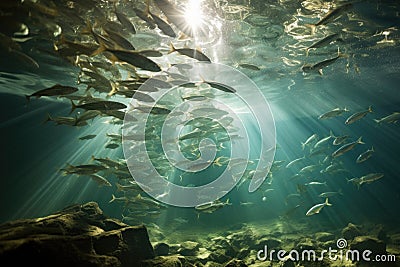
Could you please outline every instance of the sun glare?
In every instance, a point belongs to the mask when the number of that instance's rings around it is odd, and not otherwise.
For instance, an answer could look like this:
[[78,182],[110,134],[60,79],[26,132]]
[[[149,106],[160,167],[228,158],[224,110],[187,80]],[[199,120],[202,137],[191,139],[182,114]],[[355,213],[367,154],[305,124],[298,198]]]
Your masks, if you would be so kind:
[[201,4],[202,0],[189,0],[185,8],[185,18],[191,28],[194,30],[201,25],[203,20],[203,16],[201,8]]

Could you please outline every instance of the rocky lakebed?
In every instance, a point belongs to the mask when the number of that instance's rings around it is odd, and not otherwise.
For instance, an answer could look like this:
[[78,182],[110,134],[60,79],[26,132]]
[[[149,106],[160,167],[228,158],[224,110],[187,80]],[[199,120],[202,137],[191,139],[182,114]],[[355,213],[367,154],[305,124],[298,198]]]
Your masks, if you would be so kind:
[[[189,266],[205,266],[209,267],[262,266],[400,266],[400,232],[387,231],[383,225],[358,225],[350,223],[346,226],[333,232],[313,231],[307,230],[308,225],[294,222],[280,222],[264,224],[237,224],[221,231],[205,230],[201,232],[189,228],[181,231],[165,231],[154,224],[132,226],[106,216],[95,202],[89,202],[85,204],[71,206],[43,218],[23,219],[5,223],[0,226],[0,266],[20,266],[27,263],[42,266],[136,266],[141,267],[166,266],[170,267]],[[366,261],[361,254],[367,250],[371,251],[366,256],[371,261]],[[359,259],[355,258],[354,250],[359,252]],[[377,255],[382,261],[375,260]],[[332,254],[327,253],[330,248]]]

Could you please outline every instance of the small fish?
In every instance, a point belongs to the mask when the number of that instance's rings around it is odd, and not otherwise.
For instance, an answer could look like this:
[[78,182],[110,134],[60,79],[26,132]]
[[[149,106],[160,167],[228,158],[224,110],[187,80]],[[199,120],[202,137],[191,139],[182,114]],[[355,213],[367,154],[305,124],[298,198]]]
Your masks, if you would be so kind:
[[238,65],[239,67],[248,69],[256,71],[258,71],[261,69],[257,66],[252,64],[244,63],[242,63]]
[[314,149],[318,148],[318,147],[322,146],[326,143],[331,139],[333,134],[332,133],[331,131],[330,134],[330,135],[326,137],[325,137],[320,140],[314,145]]
[[379,124],[382,123],[396,123],[399,119],[400,121],[400,112],[393,112],[393,113],[389,115],[379,119],[374,119],[375,122]]
[[179,54],[187,56],[191,58],[196,59],[199,61],[205,62],[209,62],[210,64],[211,60],[208,57],[199,50],[198,49],[184,48],[175,48],[171,42],[170,45],[170,50],[168,53],[178,52]]
[[335,196],[339,195],[343,195],[341,188],[339,191],[335,192],[326,192],[319,194],[319,197],[324,198],[332,197]]
[[111,144],[108,144],[104,147],[110,149],[115,149],[119,147],[119,144],[113,143],[109,143]]
[[227,199],[226,202],[221,202],[220,200],[212,201],[214,202],[209,202],[195,206],[195,210],[206,213],[212,213],[228,205],[232,205],[233,204],[229,202],[229,199]]
[[108,111],[109,110],[118,110],[127,108],[128,107],[124,104],[119,102],[111,101],[99,101],[76,105],[71,99],[71,104],[72,106],[71,110],[70,114],[71,113],[77,108],[88,110]]
[[314,33],[317,26],[324,25],[335,20],[339,17],[345,12],[352,8],[354,6],[350,3],[346,3],[346,4],[340,6],[330,11],[317,22],[318,23],[312,24],[306,24],[306,26],[311,27],[312,31],[312,33]]
[[112,59],[113,62],[118,62],[131,64],[133,66],[146,70],[153,72],[158,72],[162,69],[158,66],[159,65],[150,59],[140,54],[139,52],[130,50],[121,50],[107,47],[104,42],[100,42],[100,47],[91,55],[94,56],[101,53],[106,51],[111,52],[114,57]]
[[319,48],[328,45],[333,42],[336,41],[343,41],[340,35],[341,34],[335,33],[330,35],[329,35],[311,45],[312,46],[307,47],[306,52],[308,56],[308,50],[315,48]]
[[335,138],[332,144],[335,145],[339,145],[345,142],[349,137],[348,135],[343,135],[341,136],[332,136]]
[[129,32],[133,34],[136,34],[136,30],[134,25],[133,24],[126,15],[117,9],[116,2],[115,3],[115,8],[114,12],[118,20],[125,29]]
[[358,144],[364,144],[366,143],[362,142],[362,137],[359,137],[359,139],[355,141],[344,145],[332,153],[332,157],[334,158],[342,155],[347,152],[351,150]]
[[317,118],[319,119],[325,119],[334,117],[339,116],[343,113],[346,112],[350,111],[345,107],[344,109],[340,108],[336,108],[332,110],[322,114]]
[[253,202],[240,202],[240,206],[252,206],[256,203]]
[[156,15],[150,12],[149,13],[150,15],[154,21],[157,25],[157,26],[161,31],[161,32],[170,37],[175,38],[176,36],[176,34],[170,25],[165,21]]
[[322,69],[332,64],[337,60],[342,57],[346,57],[347,55],[340,53],[337,56],[311,65],[305,65],[301,68],[304,73],[308,73],[316,71],[317,72],[321,75],[323,75],[323,73]]
[[29,101],[31,97],[35,97],[39,98],[43,96],[59,96],[68,95],[78,91],[78,88],[73,87],[69,86],[65,86],[60,84],[57,84],[53,86],[45,89],[40,90],[30,95],[26,95],[25,98],[26,96],[27,101]]
[[312,207],[307,211],[306,216],[310,216],[316,214],[317,214],[321,211],[323,207],[328,206],[332,206],[332,204],[328,202],[328,198],[327,197],[324,203],[317,204]]
[[310,136],[304,143],[302,141],[301,146],[302,144],[302,149],[303,151],[305,147],[318,139],[318,135],[316,134],[314,134]]
[[211,81],[206,81],[204,80],[201,82],[205,83],[218,90],[230,93],[236,93],[236,89],[228,85],[222,83]]
[[126,50],[135,50],[135,48],[131,43],[130,41],[129,41],[119,33],[117,32],[115,32],[107,28],[103,28],[106,34],[106,37],[110,37],[108,38],[116,44],[115,48],[116,47]]
[[369,159],[373,154],[374,153],[374,149],[372,146],[371,149],[368,150],[359,155],[357,159],[356,158],[356,163],[360,163],[365,161]]
[[298,172],[301,174],[312,172],[316,170],[319,166],[320,165],[309,165],[304,167]]
[[369,184],[384,177],[384,174],[382,173],[370,173],[368,174],[363,176],[359,178],[357,178],[347,179],[348,182],[351,182],[359,188],[364,184]]
[[107,169],[107,167],[102,165],[92,164],[75,165],[66,164],[68,165],[64,168],[60,170],[64,172],[64,174],[69,174],[86,175],[90,175],[106,169]]
[[347,125],[351,124],[361,119],[367,115],[368,113],[373,112],[372,107],[373,106],[369,106],[367,110],[355,113],[346,119],[345,123]]
[[94,138],[95,136],[96,138],[96,134],[88,134],[90,135],[86,135],[78,138],[80,140],[89,140]]
[[83,126],[87,124],[83,123],[82,123],[78,125],[77,125],[75,117],[54,117],[54,118],[49,115],[48,113],[47,118],[44,122],[45,123],[49,121],[52,121],[56,123],[56,125],[61,125],[78,126]]
[[324,182],[323,183],[314,181],[312,182],[311,182],[304,184],[308,186],[317,185],[322,185],[327,186],[327,184],[328,183]]
[[361,177],[360,180],[360,187],[363,184],[369,184],[384,177],[384,174],[382,173],[371,173]]
[[153,19],[149,14],[148,9],[146,11],[142,11],[136,8],[133,8],[133,10],[137,16],[141,19],[146,22],[147,26],[151,29],[155,29],[156,27],[156,25]]
[[112,186],[110,182],[105,178],[97,174],[92,174],[91,173],[90,178],[96,182],[101,186],[107,186],[111,187]]
[[298,158],[291,161],[286,165],[286,168],[289,168],[294,165],[300,162],[305,159],[305,156]]

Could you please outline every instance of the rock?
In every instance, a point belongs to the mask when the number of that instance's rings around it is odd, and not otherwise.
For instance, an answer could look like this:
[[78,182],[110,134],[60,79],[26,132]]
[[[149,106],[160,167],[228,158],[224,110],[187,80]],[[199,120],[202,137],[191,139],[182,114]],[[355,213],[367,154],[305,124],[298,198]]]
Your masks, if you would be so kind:
[[223,249],[218,249],[216,250],[211,252],[210,257],[209,255],[209,260],[219,263],[224,263],[230,260],[231,258],[226,255],[225,254]]
[[320,242],[327,242],[335,239],[335,235],[332,234],[327,232],[318,232],[316,233],[315,234],[315,239]]
[[280,264],[280,267],[294,267],[297,265],[291,260],[284,260],[286,261],[282,261]]
[[273,249],[280,249],[282,243],[279,239],[271,237],[263,237],[256,241],[255,243],[252,247],[251,245],[251,249],[257,250],[257,251],[264,248],[264,246],[267,246],[268,250]]
[[154,244],[153,249],[154,247],[154,252],[156,256],[167,256],[169,254],[170,246],[167,244],[163,242],[159,242],[159,243]]
[[181,246],[178,250],[178,253],[184,256],[195,256],[197,253],[199,247],[200,247],[199,243],[192,241],[186,241],[182,243],[181,242]]
[[55,214],[42,218],[19,220],[6,223],[0,226],[0,266],[7,266],[11,261],[13,265],[21,265],[28,260],[30,264],[44,266],[122,266],[138,266],[142,260],[153,258],[154,254],[145,226],[129,226],[117,220],[106,218],[95,202],[90,202],[83,205],[75,205],[67,208]]
[[202,266],[205,267],[223,267],[223,266],[222,264],[211,261],[208,261],[207,263]]
[[358,227],[355,225],[351,223],[349,223],[342,231],[342,236],[348,241],[354,240],[353,239],[357,236],[363,235],[362,234]]
[[194,265],[188,262],[183,256],[174,255],[172,256],[163,256],[155,257],[154,259],[144,260],[140,266],[143,267],[194,267]]
[[360,261],[362,261],[362,253],[366,250],[372,251],[371,252],[371,254],[366,256],[372,259],[373,259],[375,255],[385,255],[386,253],[386,244],[382,241],[376,238],[368,236],[356,236],[350,245],[350,249],[352,250],[356,250],[359,252],[360,256]]
[[247,266],[244,262],[244,261],[236,259],[233,259],[231,260],[224,265],[222,266],[227,267],[247,267]]
[[299,242],[296,246],[296,250],[300,252],[304,250],[312,250],[316,248],[316,247],[310,238],[305,238]]

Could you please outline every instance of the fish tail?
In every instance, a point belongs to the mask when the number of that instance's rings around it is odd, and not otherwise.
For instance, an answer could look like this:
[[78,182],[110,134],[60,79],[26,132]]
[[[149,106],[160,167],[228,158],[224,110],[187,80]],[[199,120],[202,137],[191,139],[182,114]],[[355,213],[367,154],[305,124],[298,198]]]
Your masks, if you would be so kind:
[[312,35],[315,34],[316,30],[316,24],[305,24],[305,26],[310,28],[311,29],[311,33]]
[[115,195],[113,193],[112,195],[112,199],[108,202],[110,203],[114,202],[116,199]]
[[356,142],[359,144],[365,144],[362,140],[362,136],[360,136],[357,140]]
[[99,48],[94,51],[90,56],[95,56],[107,50],[107,48],[103,42],[101,41],[100,40],[99,47]]
[[170,42],[170,52],[169,50],[168,54],[172,53],[176,51],[176,49],[173,44],[174,43]]
[[332,206],[332,204],[328,202],[328,198],[326,198],[325,203],[325,205],[330,206]]
[[46,123],[53,120],[49,113],[47,113],[47,117],[45,121],[42,123]]
[[348,110],[346,106],[344,109],[345,112],[348,112],[349,110],[349,108]]
[[71,110],[69,114],[71,114],[76,108],[77,107],[71,99]]
[[112,88],[110,92],[109,91],[108,96],[112,96],[113,95],[118,91],[116,86],[114,82],[110,81],[111,86]]
[[336,136],[334,135],[332,130],[330,130],[330,135],[332,138],[336,138]]
[[86,27],[81,30],[81,34],[92,34],[92,30],[93,30],[91,22],[88,20],[86,20]]

